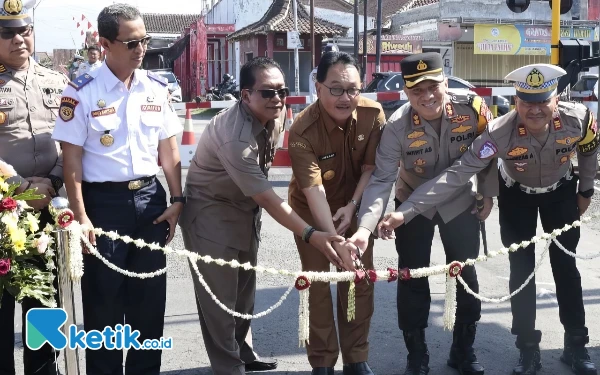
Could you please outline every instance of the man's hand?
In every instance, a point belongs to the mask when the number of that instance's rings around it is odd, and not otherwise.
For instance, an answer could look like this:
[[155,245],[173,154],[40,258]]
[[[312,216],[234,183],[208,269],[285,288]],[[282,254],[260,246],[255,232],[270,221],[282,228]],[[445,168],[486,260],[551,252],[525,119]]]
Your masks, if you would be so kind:
[[178,219],[183,208],[183,204],[179,202],[176,202],[166,209],[153,223],[156,224],[160,223],[166,220],[169,224],[169,233],[167,238],[166,245],[170,243],[174,236]]
[[353,254],[355,250],[355,246],[344,241],[345,242],[333,242],[332,244],[334,249],[342,261],[343,267],[337,267],[349,271],[354,272],[356,268],[354,259]]
[[46,196],[40,199],[32,200],[28,200],[27,204],[33,208],[38,211],[43,209],[47,207],[52,198],[56,195],[56,193],[53,187],[44,183],[32,183],[29,189],[37,189],[35,193]]
[[392,212],[386,214],[381,222],[377,226],[379,238],[386,240],[395,238],[395,234],[394,230],[398,227],[404,223],[404,218],[402,213],[398,212]]
[[590,198],[586,198],[582,196],[579,194],[577,194],[577,204],[580,217],[581,215],[582,217],[587,210],[591,202],[591,196]]
[[25,178],[27,179],[25,180],[32,182],[32,184],[34,184],[39,183],[48,185],[49,187],[53,187],[52,181],[49,178],[32,176],[32,177]]
[[[90,243],[94,246],[96,246],[96,240],[93,226],[91,222],[85,213],[83,214],[75,214],[75,220],[80,223],[81,226],[86,226],[86,234]],[[90,254],[90,250],[89,250],[87,245],[84,244],[82,247],[83,249],[83,253],[86,254]]]
[[346,269],[342,260],[332,245],[333,242],[343,242],[344,238],[338,235],[334,235],[324,232],[318,231],[314,231],[309,240],[309,243],[320,251],[332,264],[338,268]]
[[349,228],[353,217],[356,211],[356,206],[352,203],[350,203],[345,206],[337,210],[336,214],[332,217],[334,224],[339,220],[340,221],[336,229],[337,234],[343,236]]
[[478,213],[477,207],[477,203],[475,203],[475,205],[472,211],[471,212],[472,214],[476,214],[477,218],[481,221],[485,221],[489,216],[493,207],[493,198],[491,197],[484,197],[483,200],[483,208],[480,213],[479,211]]
[[353,244],[355,246],[363,253],[367,249],[371,232],[367,229],[363,227],[359,227],[355,234],[351,238],[347,240],[347,243]]

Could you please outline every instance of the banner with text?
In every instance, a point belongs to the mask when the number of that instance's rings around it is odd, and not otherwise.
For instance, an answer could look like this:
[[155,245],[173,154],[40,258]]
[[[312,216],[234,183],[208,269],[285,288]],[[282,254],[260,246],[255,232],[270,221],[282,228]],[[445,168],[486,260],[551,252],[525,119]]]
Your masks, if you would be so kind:
[[[381,35],[381,54],[414,54],[422,52],[422,37],[418,35]],[[367,36],[367,54],[376,54],[376,36],[370,35],[372,36]],[[361,38],[359,42],[359,54],[363,54],[363,39]]]

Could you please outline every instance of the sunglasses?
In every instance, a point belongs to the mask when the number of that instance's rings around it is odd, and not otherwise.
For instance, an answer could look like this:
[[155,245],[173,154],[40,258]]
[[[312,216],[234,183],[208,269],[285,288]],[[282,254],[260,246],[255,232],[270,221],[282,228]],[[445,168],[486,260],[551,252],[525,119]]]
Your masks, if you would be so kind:
[[129,50],[132,50],[136,48],[141,42],[142,46],[147,46],[150,40],[151,40],[151,36],[146,36],[143,38],[138,40],[122,41],[116,38],[115,37],[115,41],[120,42],[126,45]]
[[285,87],[284,88],[278,89],[277,90],[273,89],[256,89],[258,90],[250,89],[246,89],[250,92],[255,92],[253,91],[260,92],[263,99],[271,99],[275,97],[275,95],[279,95],[279,98],[283,99],[290,95],[290,91],[289,88]]
[[4,40],[12,40],[17,34],[21,36],[22,37],[27,37],[31,35],[33,30],[33,26],[31,25],[29,26],[21,29],[15,30],[12,28],[2,28],[0,31],[0,38]]

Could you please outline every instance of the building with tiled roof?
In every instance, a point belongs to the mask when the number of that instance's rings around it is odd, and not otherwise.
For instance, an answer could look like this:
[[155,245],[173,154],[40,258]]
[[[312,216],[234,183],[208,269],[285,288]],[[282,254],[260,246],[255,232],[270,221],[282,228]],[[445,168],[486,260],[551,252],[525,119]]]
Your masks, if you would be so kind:
[[198,20],[201,16],[200,14],[168,14],[146,13],[142,14],[146,29],[149,34],[182,34],[185,28],[190,26],[194,22]]
[[[353,4],[350,3],[344,0],[314,0],[313,3],[315,8],[319,8],[343,12],[353,12]],[[299,0],[299,3],[305,6],[310,7],[310,0]]]

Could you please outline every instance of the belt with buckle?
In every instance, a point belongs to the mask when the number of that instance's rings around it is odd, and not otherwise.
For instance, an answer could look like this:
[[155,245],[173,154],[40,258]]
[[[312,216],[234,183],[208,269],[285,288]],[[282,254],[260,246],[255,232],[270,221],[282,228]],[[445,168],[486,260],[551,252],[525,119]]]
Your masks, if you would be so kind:
[[155,176],[151,176],[129,181],[117,182],[95,182],[93,183],[85,182],[85,184],[105,189],[116,190],[128,190],[133,191],[138,190],[151,184],[155,180]]
[[570,167],[566,174],[558,181],[550,186],[542,187],[531,187],[524,185],[510,177],[506,172],[502,163],[499,168],[502,177],[505,182],[507,187],[514,187],[519,189],[527,194],[541,194],[551,192],[557,189],[564,183],[572,179],[572,167]]

